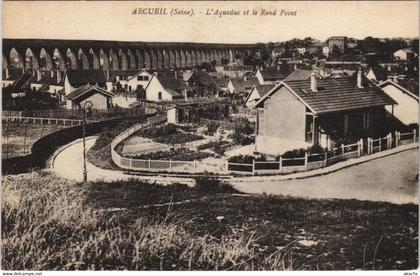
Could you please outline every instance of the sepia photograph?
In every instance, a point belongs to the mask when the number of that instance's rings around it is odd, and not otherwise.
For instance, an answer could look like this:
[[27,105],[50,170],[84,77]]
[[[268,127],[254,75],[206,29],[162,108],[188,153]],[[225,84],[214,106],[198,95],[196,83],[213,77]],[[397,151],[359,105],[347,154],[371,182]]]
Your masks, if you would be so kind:
[[2,275],[21,276],[21,272],[56,273],[60,271],[114,271],[120,274],[124,271],[333,271],[377,271],[416,276],[419,264],[419,138],[419,1],[54,1],[2,1],[2,34],[1,265]]

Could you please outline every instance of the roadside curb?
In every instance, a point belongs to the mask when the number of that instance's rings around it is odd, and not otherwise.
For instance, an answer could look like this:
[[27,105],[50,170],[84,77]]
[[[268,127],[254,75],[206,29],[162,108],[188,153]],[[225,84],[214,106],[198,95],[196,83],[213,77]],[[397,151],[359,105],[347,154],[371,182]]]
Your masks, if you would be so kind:
[[291,174],[283,175],[263,175],[236,177],[232,177],[230,180],[231,183],[262,182],[283,181],[298,179],[303,179],[307,178],[320,176],[329,174],[337,171],[357,165],[378,159],[396,154],[406,151],[414,149],[419,147],[418,143],[397,147],[388,151],[384,151],[365,156],[358,158],[349,159],[335,164],[328,167],[318,169],[304,172],[300,172]]
[[[52,169],[54,168],[54,162],[56,158],[60,153],[73,145],[78,143],[83,140],[83,138],[79,138],[57,149],[53,154],[48,160],[48,164],[45,168]],[[85,138],[85,142],[86,141],[97,138],[98,136],[96,135],[94,136],[90,136]]]

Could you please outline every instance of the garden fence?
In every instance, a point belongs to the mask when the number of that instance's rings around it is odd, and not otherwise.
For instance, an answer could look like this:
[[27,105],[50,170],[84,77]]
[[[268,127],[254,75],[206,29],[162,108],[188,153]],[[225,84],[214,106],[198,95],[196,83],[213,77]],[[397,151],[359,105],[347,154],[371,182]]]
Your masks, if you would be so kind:
[[[64,119],[70,119],[79,120],[83,119],[84,114],[82,109],[66,109],[61,109],[36,110],[16,111],[2,111],[2,118],[11,117],[32,117],[41,118]],[[139,116],[147,114],[151,114],[156,113],[156,108],[153,106],[140,106],[132,108],[114,108],[106,110],[91,109],[90,114],[86,117],[91,121],[96,121],[120,117],[130,117]]]
[[[111,153],[113,162],[119,167],[132,170],[149,171],[164,171],[186,173],[201,173],[210,172],[218,174],[223,173],[230,173],[249,174],[253,175],[260,174],[283,174],[306,171],[322,168],[352,158],[356,158],[397,147],[401,145],[418,142],[418,137],[415,130],[411,133],[401,133],[397,132],[390,134],[383,138],[360,140],[357,143],[345,145],[332,149],[326,152],[310,154],[306,153],[302,157],[288,158],[280,156],[276,161],[257,161],[253,160],[252,163],[238,163],[225,161],[215,162],[189,161],[161,160],[139,159],[123,157],[114,150],[116,146],[131,135],[141,129],[147,127],[167,121],[165,114],[148,119],[147,123],[138,124],[133,126],[120,134],[114,139],[111,145]],[[202,120],[211,121],[206,119]]]

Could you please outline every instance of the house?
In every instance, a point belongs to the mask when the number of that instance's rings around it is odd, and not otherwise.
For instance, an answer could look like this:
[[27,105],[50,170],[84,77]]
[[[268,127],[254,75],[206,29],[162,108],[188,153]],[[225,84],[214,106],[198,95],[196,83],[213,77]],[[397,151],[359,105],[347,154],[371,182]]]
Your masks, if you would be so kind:
[[267,93],[272,89],[274,88],[274,84],[258,85],[260,84],[256,85],[253,85],[253,86],[245,101],[245,105],[249,108],[250,108],[254,107],[256,102],[260,99]]
[[20,97],[24,96],[27,91],[30,90],[30,85],[36,78],[35,74],[30,70],[26,70],[23,74],[19,75],[15,81],[11,84],[12,97]]
[[373,65],[369,67],[365,75],[367,79],[368,79],[375,82],[379,82],[387,80],[388,76],[386,70],[382,67],[378,65]]
[[228,86],[230,82],[230,78],[228,77],[223,77],[219,78],[214,78],[214,80],[217,86],[224,92],[228,92]]
[[347,37],[343,36],[332,36],[334,37],[330,37],[327,41],[330,52],[334,52],[334,49],[336,49],[340,52],[338,53],[345,53],[345,52],[347,49],[347,45],[348,41]]
[[183,80],[172,77],[163,76],[159,74],[155,72],[145,89],[146,91],[146,101],[152,101],[157,102],[172,101],[178,99],[183,99],[187,100],[188,98],[192,97],[192,90]]
[[16,68],[8,69],[10,68],[4,68],[2,72],[2,87],[4,88],[10,86],[19,78],[25,73],[24,69]]
[[125,81],[124,86],[125,90],[130,92],[135,91],[141,88],[145,88],[148,84],[153,75],[153,72],[148,70],[138,70],[135,74],[131,76]]
[[237,78],[241,78],[242,77],[249,72],[253,72],[253,68],[252,66],[234,63],[230,63],[224,66],[216,66],[215,68],[216,72],[213,72],[212,76],[219,77],[227,76],[228,77]]
[[330,53],[330,48],[328,46],[324,46],[323,48],[322,46],[322,53],[324,56],[328,58]]
[[57,70],[58,71],[50,70],[52,71],[47,71],[35,70],[34,73],[35,77],[33,81],[32,81],[30,85],[31,89],[32,90],[40,92],[48,92],[54,95],[58,95],[57,93],[64,88],[64,78],[62,77],[63,73]]
[[288,65],[284,66],[278,65],[280,66],[274,67],[268,67],[263,69],[259,68],[256,73],[255,75],[259,82],[259,84],[273,84],[280,81],[284,80],[287,76],[291,74],[293,70]]
[[108,81],[106,77],[105,72],[102,70],[90,69],[92,70],[67,70],[65,79],[64,84],[64,88],[66,96],[80,87],[88,84],[93,85],[105,90],[110,91],[112,90],[112,82]]
[[272,50],[271,55],[274,58],[278,57],[285,53],[285,49],[282,47],[278,47],[280,46],[276,47]]
[[222,90],[216,83],[215,81],[207,72],[203,71],[194,71],[187,81],[188,85],[194,92],[194,94],[200,97],[207,97],[220,96],[219,94]]
[[260,99],[255,106],[257,110],[256,139],[256,152],[278,155],[288,150],[318,145],[325,147],[337,146],[343,142],[356,141],[371,131],[382,128],[385,121],[385,106],[397,104],[394,100],[373,84],[363,78],[360,70],[356,78],[352,77],[336,79],[326,79],[318,80],[314,73],[309,80],[297,81],[283,81],[278,84]]
[[413,87],[410,87],[409,83],[403,80],[387,80],[377,85],[398,104],[394,106],[386,106],[387,111],[391,113],[401,122],[406,125],[414,124],[418,124],[419,118],[419,99],[418,82],[417,84],[417,88]]
[[394,59],[399,60],[412,60],[416,57],[416,53],[413,50],[409,49],[401,49],[393,53],[393,55]]
[[112,107],[112,99],[115,95],[113,93],[97,86],[97,85],[86,84],[86,85],[81,86],[66,95],[66,109],[72,109],[83,108],[84,104],[88,101],[92,103],[92,109],[99,109],[103,110],[108,109]]
[[258,78],[254,77],[248,78],[244,77],[246,78],[231,78],[228,84],[228,92],[231,94],[245,94],[247,95],[251,90],[253,86],[259,84]]
[[107,74],[109,74],[108,80],[112,82],[114,86],[124,88],[124,90],[129,92],[133,91],[138,87],[131,82],[129,84],[129,80],[133,80],[135,75],[136,77],[140,71],[135,69],[127,69],[125,70],[111,70],[107,71]]

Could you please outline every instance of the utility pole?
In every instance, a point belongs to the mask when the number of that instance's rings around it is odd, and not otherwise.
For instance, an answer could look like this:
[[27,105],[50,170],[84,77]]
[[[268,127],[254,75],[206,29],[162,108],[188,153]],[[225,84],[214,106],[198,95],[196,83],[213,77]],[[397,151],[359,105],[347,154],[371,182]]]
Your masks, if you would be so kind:
[[82,128],[83,146],[83,183],[86,183],[87,181],[87,175],[86,156],[86,152],[85,137],[85,133],[86,115],[86,108],[92,109],[92,102],[88,101],[86,101],[83,105],[83,115]]

